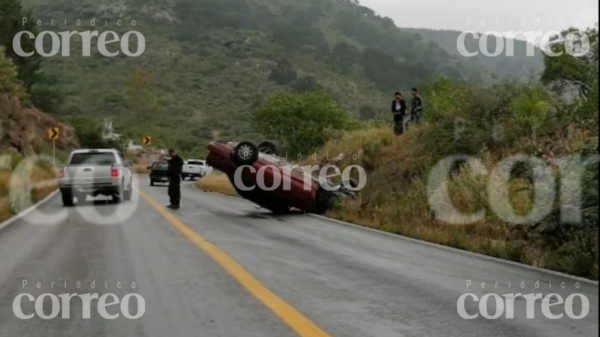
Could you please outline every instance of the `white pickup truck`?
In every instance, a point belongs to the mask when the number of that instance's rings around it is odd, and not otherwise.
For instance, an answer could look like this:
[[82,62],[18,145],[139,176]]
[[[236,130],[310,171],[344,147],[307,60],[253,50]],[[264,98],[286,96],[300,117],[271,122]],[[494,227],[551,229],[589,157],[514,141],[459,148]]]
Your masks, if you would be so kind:
[[184,161],[182,173],[182,179],[190,178],[190,180],[203,177],[208,174],[212,173],[212,168],[206,164],[205,160],[190,159]]
[[119,203],[123,200],[130,200],[132,196],[132,179],[131,164],[127,162],[119,151],[112,149],[84,149],[74,151],[70,154],[67,166],[63,167],[59,172],[59,188],[61,193],[64,206],[73,206],[75,197],[80,202],[84,201],[88,195],[95,197],[99,195],[112,196],[113,202]]

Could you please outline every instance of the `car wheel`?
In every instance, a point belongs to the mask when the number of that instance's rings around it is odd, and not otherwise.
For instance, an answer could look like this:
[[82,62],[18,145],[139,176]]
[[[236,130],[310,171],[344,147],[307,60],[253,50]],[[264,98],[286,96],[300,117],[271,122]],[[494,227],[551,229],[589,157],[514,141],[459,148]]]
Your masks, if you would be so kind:
[[112,197],[112,198],[111,202],[115,204],[118,204],[122,202],[122,196],[117,194],[113,194]]
[[154,181],[152,180],[150,180],[150,186],[154,186]]
[[123,200],[128,201],[130,201],[132,198],[132,188],[133,187],[129,186],[129,189],[123,191]]
[[254,144],[250,142],[245,141],[239,143],[234,149],[232,154],[234,163],[239,166],[246,165],[250,165],[254,163],[257,159],[259,154],[258,148]]
[[80,193],[76,193],[72,195],[77,201],[77,204],[81,204],[85,202],[88,195]]
[[73,196],[71,192],[61,192],[61,194],[63,206],[68,207],[70,207],[74,205],[74,203]]
[[259,152],[271,155],[276,155],[277,153],[277,147],[273,142],[267,141],[262,141],[258,146]]
[[[122,202],[124,198],[125,194],[124,186],[122,185],[121,184],[118,188],[118,189],[112,196],[112,203],[117,204]],[[121,183],[124,184],[124,182]]]

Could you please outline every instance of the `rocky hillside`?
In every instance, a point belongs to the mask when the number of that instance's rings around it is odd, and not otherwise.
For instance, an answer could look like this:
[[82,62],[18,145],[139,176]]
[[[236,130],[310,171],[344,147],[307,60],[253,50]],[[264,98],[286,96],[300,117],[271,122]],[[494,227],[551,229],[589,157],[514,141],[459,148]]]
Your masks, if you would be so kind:
[[38,109],[26,106],[17,99],[5,94],[0,94],[0,150],[5,150],[26,155],[32,155],[36,153],[47,152],[50,148],[51,144],[47,138],[47,129],[53,126],[60,126],[60,137],[57,143],[57,147],[61,149],[69,149],[76,148],[79,142],[72,128],[65,125],[59,122],[54,118]]

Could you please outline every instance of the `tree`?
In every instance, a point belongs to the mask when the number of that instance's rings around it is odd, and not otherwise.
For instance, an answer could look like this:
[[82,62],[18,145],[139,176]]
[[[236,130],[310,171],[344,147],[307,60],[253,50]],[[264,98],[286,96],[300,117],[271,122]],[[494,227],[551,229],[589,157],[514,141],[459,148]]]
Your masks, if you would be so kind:
[[79,115],[68,118],[67,122],[74,127],[75,132],[81,143],[81,146],[85,148],[118,148],[119,144],[113,141],[103,139],[102,135],[103,127],[101,123],[90,117]]
[[[6,56],[13,60],[18,72],[18,76],[23,82],[28,89],[35,83],[36,75],[39,69],[40,56],[35,53],[29,57],[22,57],[17,55],[13,48],[13,39],[18,32],[25,31],[31,31],[35,36],[37,32],[35,22],[31,17],[31,12],[24,11],[20,0],[0,0],[0,9],[2,12],[0,16],[0,45],[5,47]],[[34,40],[25,37],[21,39],[21,45],[24,51],[31,51],[35,49],[35,44]],[[24,17],[30,18],[24,25],[22,21]]]
[[50,112],[55,113],[59,112],[60,108],[64,102],[63,97],[59,91],[54,87],[47,85],[39,85],[35,84],[31,90],[31,99],[34,105],[38,108],[46,112]]
[[270,97],[253,113],[253,126],[266,136],[278,141],[282,144],[291,156],[305,155],[316,148],[323,145],[342,130],[346,129],[353,124],[346,110],[331,98],[322,92],[292,93],[287,92],[276,94]]
[[[562,94],[566,90],[570,88],[576,88],[579,92],[580,96],[586,97],[590,94],[592,87],[597,86],[598,76],[598,32],[597,28],[590,28],[585,33],[589,39],[589,45],[585,45],[580,41],[576,40],[571,33],[576,30],[574,28],[561,32],[561,36],[552,41],[548,47],[553,53],[563,53],[559,56],[554,56],[544,55],[544,59],[545,69],[541,79],[543,84],[551,85],[554,90]],[[574,56],[567,53],[566,45],[573,44],[576,49],[589,47],[589,51],[585,55],[579,56]]]
[[0,93],[6,93],[21,99],[26,96],[26,91],[24,87],[22,81],[18,80],[18,75],[16,69],[12,60],[5,56],[4,48],[0,46]]

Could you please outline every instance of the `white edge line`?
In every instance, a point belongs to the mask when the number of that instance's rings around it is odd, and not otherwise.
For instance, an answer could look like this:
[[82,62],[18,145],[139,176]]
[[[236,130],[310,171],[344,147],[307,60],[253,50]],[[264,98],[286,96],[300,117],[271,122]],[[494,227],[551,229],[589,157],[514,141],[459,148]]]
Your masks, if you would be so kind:
[[[316,214],[308,213],[304,214],[341,225],[390,237],[407,241],[418,244],[446,250],[499,263],[534,271],[548,274],[553,276],[566,278],[592,285],[599,285],[599,282],[585,278],[567,274],[551,270],[503,259],[482,254],[452,247],[405,236],[364,226],[359,225],[328,217]],[[193,184],[191,184],[192,188],[205,193],[209,193],[240,200],[246,200],[239,197],[226,195],[221,193],[202,190]]]
[[585,278],[567,274],[551,270],[533,266],[482,254],[456,248],[439,244],[421,240],[401,235],[351,223],[336,219],[309,213],[310,216],[331,222],[341,225],[390,237],[403,240],[422,245],[433,247],[484,259],[521,268],[556,276],[566,278],[593,285],[599,285],[599,282]]
[[56,190],[52,192],[43,199],[34,204],[26,209],[14,215],[10,218],[1,223],[0,224],[0,230],[3,230],[17,221],[21,219],[34,210],[47,202],[55,196],[59,191],[57,188]]

